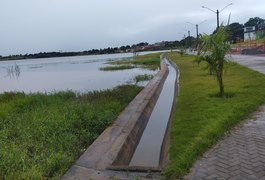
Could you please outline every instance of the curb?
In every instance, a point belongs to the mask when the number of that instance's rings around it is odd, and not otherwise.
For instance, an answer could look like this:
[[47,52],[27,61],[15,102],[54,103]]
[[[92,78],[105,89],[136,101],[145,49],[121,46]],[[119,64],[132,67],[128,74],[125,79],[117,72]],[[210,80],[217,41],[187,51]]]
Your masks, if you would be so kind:
[[74,164],[66,173],[61,179],[87,179],[87,177],[91,177],[97,179],[104,179],[108,177],[100,173],[109,169],[109,167],[122,166],[128,165],[138,143],[146,126],[146,125],[154,107],[162,89],[164,83],[167,77],[169,71],[167,66],[164,62],[164,55],[161,55],[161,61],[160,65],[161,69],[155,76],[147,85],[122,112],[111,126],[104,130],[104,131],[88,148]]

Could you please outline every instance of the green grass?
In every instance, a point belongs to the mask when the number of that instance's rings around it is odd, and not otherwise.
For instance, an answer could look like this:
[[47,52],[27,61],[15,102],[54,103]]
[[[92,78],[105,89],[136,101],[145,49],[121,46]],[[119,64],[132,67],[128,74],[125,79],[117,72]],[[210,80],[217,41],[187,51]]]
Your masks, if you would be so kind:
[[170,151],[170,162],[164,171],[166,178],[178,179],[185,175],[194,162],[209,148],[217,142],[226,132],[245,118],[252,112],[258,109],[259,106],[265,102],[265,76],[259,73],[237,64],[234,64],[227,68],[224,77],[225,92],[230,98],[219,98],[214,95],[218,93],[218,85],[216,79],[212,76],[209,75],[207,71],[203,70],[203,64],[199,65],[194,62],[195,56],[187,56],[181,57],[175,53],[168,53],[168,55],[178,66],[180,70],[180,95],[177,99],[177,105],[175,111],[171,128]]
[[138,75],[134,77],[135,82],[138,83],[139,82],[151,80],[154,76],[152,75],[144,74],[142,75]]
[[145,68],[153,70],[160,68],[160,54],[162,53],[155,53],[153,54],[149,54],[145,55],[137,56],[130,60],[121,60],[117,61],[109,62],[109,64],[116,65],[136,65],[141,68]]
[[125,85],[112,89],[114,90],[97,91],[82,95],[77,95],[72,92],[60,92],[53,94],[34,94],[26,95],[23,93],[8,93],[0,94],[0,179],[58,179],[84,151],[100,134],[103,130],[113,122],[118,115],[125,107],[138,93],[142,88],[135,86]]
[[107,66],[99,68],[101,71],[112,71],[123,70],[136,68],[136,66],[128,65],[118,65],[116,66]]

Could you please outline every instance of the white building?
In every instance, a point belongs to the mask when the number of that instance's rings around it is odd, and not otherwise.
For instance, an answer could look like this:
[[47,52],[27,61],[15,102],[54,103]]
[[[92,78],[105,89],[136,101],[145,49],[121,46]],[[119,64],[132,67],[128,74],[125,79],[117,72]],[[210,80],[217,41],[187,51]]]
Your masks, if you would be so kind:
[[244,41],[255,40],[256,40],[256,30],[255,26],[251,26],[253,27],[244,27]]

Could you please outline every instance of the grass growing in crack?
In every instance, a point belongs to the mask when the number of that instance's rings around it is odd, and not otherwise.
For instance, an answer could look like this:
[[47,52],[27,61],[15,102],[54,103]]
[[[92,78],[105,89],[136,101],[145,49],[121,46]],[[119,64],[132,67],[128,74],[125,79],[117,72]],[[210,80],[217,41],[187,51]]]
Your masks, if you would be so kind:
[[138,76],[134,77],[134,81],[137,83],[139,82],[151,80],[154,76],[152,75],[146,74],[142,74],[144,75],[136,75]]
[[168,56],[177,64],[180,69],[180,95],[177,99],[177,107],[176,107],[171,128],[170,157],[170,162],[164,172],[167,178],[177,179],[186,174],[189,169],[199,156],[200,156],[209,148],[213,145],[230,129],[245,118],[252,112],[256,110],[259,106],[265,102],[265,76],[259,73],[237,64],[230,66],[226,71],[224,75],[224,83],[227,95],[226,98],[221,98],[214,95],[218,93],[218,86],[216,81],[213,77],[208,75],[202,68],[204,65],[199,66],[193,62],[196,56],[186,56],[182,57],[175,53],[168,53]]
[[124,108],[138,93],[142,88],[137,86],[125,85],[112,89],[114,90],[97,91],[81,95],[77,95],[70,91],[57,93],[48,95],[46,94],[36,94],[26,95],[23,93],[8,93],[0,94],[0,179],[58,179],[80,155],[98,136],[106,127],[110,125],[113,121]]

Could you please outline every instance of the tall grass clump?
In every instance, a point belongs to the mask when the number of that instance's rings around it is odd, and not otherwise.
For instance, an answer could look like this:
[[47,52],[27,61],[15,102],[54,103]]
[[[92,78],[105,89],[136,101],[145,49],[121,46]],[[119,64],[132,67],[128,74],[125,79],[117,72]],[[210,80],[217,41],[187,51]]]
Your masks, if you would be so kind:
[[101,133],[107,126],[111,125],[113,121],[125,107],[139,92],[141,88],[137,86],[128,85],[124,85],[110,90],[100,91],[96,91],[85,94],[81,94],[77,95],[70,91],[51,94],[43,94],[39,93],[27,95],[23,93],[12,93],[14,92],[0,94],[0,179],[57,179],[66,172],[69,167]]
[[151,80],[154,76],[155,75],[146,74],[142,74],[144,75],[138,75],[134,77],[134,82],[135,80],[136,84],[140,82],[145,81]]

